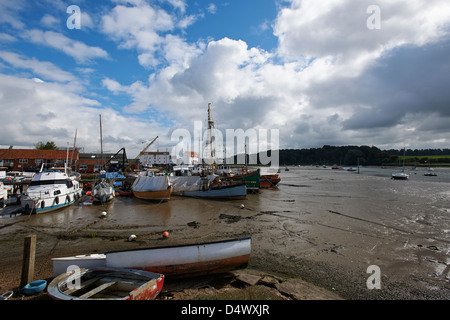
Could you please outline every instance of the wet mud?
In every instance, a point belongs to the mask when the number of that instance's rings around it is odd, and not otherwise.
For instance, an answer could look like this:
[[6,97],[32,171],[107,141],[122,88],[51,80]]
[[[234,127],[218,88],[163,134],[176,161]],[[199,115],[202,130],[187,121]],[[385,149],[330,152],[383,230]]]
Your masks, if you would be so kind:
[[[169,202],[153,203],[126,197],[118,197],[104,206],[91,205],[83,201],[63,210],[41,215],[21,216],[0,219],[0,261],[1,273],[0,290],[5,291],[19,283],[24,237],[29,234],[37,234],[36,270],[35,279],[52,277],[51,258],[77,254],[100,253],[110,250],[211,241],[252,235],[252,250],[249,268],[289,277],[296,277],[348,299],[450,299],[450,191],[450,171],[441,171],[437,181],[411,176],[410,181],[393,181],[387,169],[373,169],[374,173],[356,174],[340,170],[292,168],[287,172],[281,172],[281,181],[277,188],[261,189],[259,194],[249,194],[245,200],[233,201],[219,201],[174,197]],[[369,289],[367,283],[371,274],[366,271],[375,264],[381,270],[380,289]],[[131,234],[137,235],[134,242],[127,241]],[[161,237],[164,230],[169,232],[169,238]],[[104,217],[100,214],[104,211],[108,214]]]

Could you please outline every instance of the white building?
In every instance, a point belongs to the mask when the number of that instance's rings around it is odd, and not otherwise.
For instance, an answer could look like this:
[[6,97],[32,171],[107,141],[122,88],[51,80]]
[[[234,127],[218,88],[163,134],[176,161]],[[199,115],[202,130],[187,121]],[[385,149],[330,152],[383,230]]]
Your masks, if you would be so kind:
[[196,152],[186,151],[184,154],[183,160],[184,164],[192,165],[199,164],[199,158],[197,153]]
[[169,153],[170,152],[144,152],[139,158],[140,164],[145,167],[157,166],[162,165],[167,165],[171,163],[171,157]]

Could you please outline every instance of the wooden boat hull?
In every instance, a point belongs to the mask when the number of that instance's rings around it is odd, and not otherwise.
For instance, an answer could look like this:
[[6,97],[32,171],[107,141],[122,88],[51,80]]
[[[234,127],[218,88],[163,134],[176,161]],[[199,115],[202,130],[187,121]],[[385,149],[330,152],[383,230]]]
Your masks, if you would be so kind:
[[118,193],[121,196],[132,196],[133,194],[133,192],[131,190],[127,191],[123,190],[119,190]]
[[50,297],[56,300],[153,300],[159,293],[162,289],[164,281],[164,275],[152,273],[140,270],[117,268],[100,267],[91,269],[79,269],[79,272],[66,272],[53,279],[51,283],[48,285],[47,292]]
[[247,188],[247,192],[256,193],[259,191],[260,179],[260,168],[255,171],[249,172],[235,175],[235,176],[229,178],[230,180],[235,181],[244,181],[246,184]]
[[139,199],[148,200],[162,201],[166,201],[170,200],[171,193],[173,188],[169,188],[165,190],[149,191],[133,191],[133,195]]
[[192,197],[210,199],[226,200],[241,199],[245,199],[247,192],[247,188],[245,184],[241,184],[237,185],[229,185],[218,187],[213,188],[203,191],[199,190],[193,191],[184,191],[178,192],[180,196]]
[[272,174],[274,175],[261,175],[260,178],[260,188],[268,188],[277,185],[281,180],[277,174]]
[[250,258],[251,244],[251,237],[206,243],[150,248],[121,251],[106,252],[106,265],[113,267],[139,269],[152,272],[164,274],[168,279],[192,277],[196,276],[221,273],[240,268],[246,267]]

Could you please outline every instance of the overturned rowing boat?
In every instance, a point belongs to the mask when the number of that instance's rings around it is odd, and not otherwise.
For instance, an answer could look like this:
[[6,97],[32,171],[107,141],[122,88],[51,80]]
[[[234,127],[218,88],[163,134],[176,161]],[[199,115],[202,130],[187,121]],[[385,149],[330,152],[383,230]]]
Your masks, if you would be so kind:
[[111,267],[139,269],[151,272],[164,274],[169,279],[221,273],[240,268],[246,267],[250,258],[251,246],[251,237],[195,244],[180,245],[138,249],[119,251],[111,251],[106,253],[106,266]]

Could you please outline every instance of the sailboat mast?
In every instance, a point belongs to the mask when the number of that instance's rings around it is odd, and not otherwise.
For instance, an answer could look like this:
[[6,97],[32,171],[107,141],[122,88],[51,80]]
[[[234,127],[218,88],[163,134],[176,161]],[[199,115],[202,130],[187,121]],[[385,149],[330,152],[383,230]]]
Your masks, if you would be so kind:
[[210,134],[210,150],[211,160],[212,170],[212,174],[214,174],[214,158],[213,154],[212,137],[212,127],[214,123],[211,119],[210,111],[210,107],[211,103],[208,103],[208,123]]
[[100,121],[100,133],[101,149],[101,170],[103,170],[103,152],[102,137],[102,127],[101,114],[99,115]]

